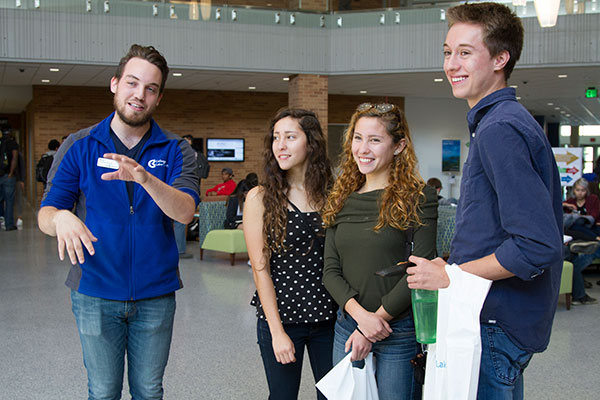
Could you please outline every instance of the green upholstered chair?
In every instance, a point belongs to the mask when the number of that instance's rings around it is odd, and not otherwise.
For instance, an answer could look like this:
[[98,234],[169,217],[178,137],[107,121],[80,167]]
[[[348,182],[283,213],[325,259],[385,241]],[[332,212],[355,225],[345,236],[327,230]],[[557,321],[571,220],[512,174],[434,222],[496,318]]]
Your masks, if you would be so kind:
[[208,232],[215,229],[223,229],[226,216],[226,201],[207,201],[199,203],[198,209],[199,235],[198,242],[202,244]]
[[247,249],[242,229],[216,229],[207,233],[202,243],[200,250],[200,259],[203,259],[203,250],[209,250],[225,252],[230,254],[231,265],[235,265],[235,254],[240,253],[247,252]]
[[457,207],[453,206],[439,205],[438,208],[437,236],[436,245],[438,256],[447,260],[450,252],[450,247],[453,236],[454,236],[456,211]]
[[559,295],[565,294],[566,306],[567,310],[570,310],[571,306],[572,294],[573,272],[573,264],[568,261],[563,261],[563,268],[561,278],[561,282],[560,286]]

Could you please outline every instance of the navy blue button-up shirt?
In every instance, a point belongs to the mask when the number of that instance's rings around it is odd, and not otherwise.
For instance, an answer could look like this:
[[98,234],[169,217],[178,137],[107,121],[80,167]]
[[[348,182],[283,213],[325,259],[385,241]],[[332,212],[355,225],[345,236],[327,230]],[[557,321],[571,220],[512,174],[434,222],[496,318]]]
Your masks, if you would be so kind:
[[460,199],[456,217],[456,230],[451,249],[450,263],[460,264],[494,254],[502,266],[516,276],[493,282],[481,314],[481,322],[498,324],[519,348],[533,352],[543,351],[548,344],[559,291],[562,268],[562,200],[559,173],[551,148],[545,134],[538,123],[523,106],[516,101],[514,88],[503,88],[483,98],[467,115],[471,139],[468,157],[463,170]]

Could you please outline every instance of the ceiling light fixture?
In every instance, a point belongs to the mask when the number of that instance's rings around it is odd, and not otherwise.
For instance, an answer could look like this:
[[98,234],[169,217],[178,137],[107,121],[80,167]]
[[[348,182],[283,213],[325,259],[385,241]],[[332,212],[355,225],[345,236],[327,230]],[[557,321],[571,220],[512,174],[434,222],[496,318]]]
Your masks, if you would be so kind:
[[538,20],[539,23],[542,28],[547,27],[552,27],[556,25],[560,4],[560,0],[534,0],[535,7]]
[[515,89],[518,88],[518,85],[510,85],[510,87]]
[[559,73],[558,78],[566,78],[569,76],[565,74],[560,74]]
[[560,110],[560,107],[556,107],[553,109],[557,110]]
[[549,106],[553,106],[555,104],[551,102],[550,102],[546,104]]
[[521,97],[517,96],[516,99],[517,100],[521,100]]
[[50,83],[50,80],[48,79],[42,79],[41,82],[44,83]]
[[52,72],[58,72],[61,70],[58,68],[49,68],[49,71]]
[[360,94],[367,94],[367,91],[365,90],[360,90]]
[[181,77],[182,75],[182,73],[178,72],[174,72],[172,75],[175,77]]
[[254,86],[249,86],[248,89],[250,90],[254,90],[257,88]]
[[443,79],[441,78],[434,78],[434,82],[443,82]]
[[288,81],[291,79],[289,77],[285,77],[281,79],[283,79],[283,81]]

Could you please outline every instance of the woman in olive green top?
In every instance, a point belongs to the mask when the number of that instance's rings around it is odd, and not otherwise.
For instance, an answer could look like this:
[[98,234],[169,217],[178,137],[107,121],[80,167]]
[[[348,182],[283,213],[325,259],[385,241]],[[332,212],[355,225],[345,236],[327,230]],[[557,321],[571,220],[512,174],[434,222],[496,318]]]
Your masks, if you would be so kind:
[[380,400],[420,398],[420,388],[415,381],[410,361],[418,351],[411,308],[410,292],[405,277],[378,277],[374,272],[408,258],[409,228],[414,242],[413,254],[432,259],[435,255],[437,208],[437,196],[432,188],[427,187],[417,171],[417,161],[404,114],[394,104],[360,104],[353,116],[344,139],[341,173],[329,197],[322,217],[327,227],[323,283],[340,307],[335,327],[333,360],[336,364],[351,350],[353,360],[362,360],[373,350],[376,362],[376,376]]

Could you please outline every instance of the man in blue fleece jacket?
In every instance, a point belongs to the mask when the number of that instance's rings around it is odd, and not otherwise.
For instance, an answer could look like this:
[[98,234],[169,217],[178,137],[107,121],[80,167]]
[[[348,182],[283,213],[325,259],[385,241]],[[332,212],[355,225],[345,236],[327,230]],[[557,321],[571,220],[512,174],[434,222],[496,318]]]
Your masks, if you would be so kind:
[[59,258],[63,260],[66,252],[72,264],[66,283],[71,289],[72,306],[79,331],[88,379],[89,399],[117,399],[121,397],[124,369],[124,358],[127,354],[130,392],[133,399],[163,399],[162,379],[169,355],[175,309],[175,291],[182,287],[178,269],[178,254],[173,232],[173,220],[186,224],[192,220],[199,197],[194,155],[188,143],[178,136],[162,130],[151,116],[160,102],[169,69],[163,56],[154,48],[134,45],[122,59],[109,85],[114,97],[115,112],[99,123],[69,136],[54,158],[38,219],[40,229],[46,234],[57,237]]

